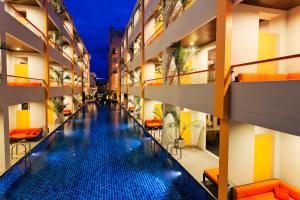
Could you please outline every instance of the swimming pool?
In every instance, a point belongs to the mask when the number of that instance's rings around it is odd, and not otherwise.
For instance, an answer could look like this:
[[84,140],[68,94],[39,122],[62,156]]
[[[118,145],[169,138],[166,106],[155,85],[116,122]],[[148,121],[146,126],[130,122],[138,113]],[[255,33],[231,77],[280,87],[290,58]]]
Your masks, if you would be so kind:
[[16,199],[65,199],[102,199],[115,200],[150,199],[200,199],[209,200],[213,199],[179,164],[168,156],[167,152],[162,149],[157,144],[154,150],[151,138],[124,110],[114,106],[90,104],[61,127],[52,135],[34,150],[30,157],[32,167],[28,167],[28,159],[26,167],[22,160],[0,179],[0,197],[5,200]]

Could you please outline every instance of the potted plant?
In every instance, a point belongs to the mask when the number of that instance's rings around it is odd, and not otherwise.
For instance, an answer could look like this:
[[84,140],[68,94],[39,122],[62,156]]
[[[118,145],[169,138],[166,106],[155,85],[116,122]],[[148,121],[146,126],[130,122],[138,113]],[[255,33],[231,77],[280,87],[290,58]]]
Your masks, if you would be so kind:
[[173,127],[175,128],[175,132],[178,133],[178,137],[175,140],[175,146],[178,148],[184,148],[184,146],[185,142],[183,136],[182,138],[184,131],[185,133],[186,127],[187,126],[183,126],[181,129],[181,125],[180,112],[179,113],[178,109],[174,108],[175,107],[169,108],[167,107],[165,114],[165,117],[169,115],[171,115],[173,119],[173,122],[171,123],[169,123],[169,128]]
[[64,99],[66,98],[62,97],[56,97],[51,100],[53,105],[52,109],[56,115],[57,119],[55,121],[56,124],[61,124],[63,121],[63,116],[64,118],[63,111],[66,107],[68,105],[64,103]]
[[58,87],[59,86],[63,84],[63,71],[60,71],[52,67],[50,67],[50,77],[52,81],[57,82]]

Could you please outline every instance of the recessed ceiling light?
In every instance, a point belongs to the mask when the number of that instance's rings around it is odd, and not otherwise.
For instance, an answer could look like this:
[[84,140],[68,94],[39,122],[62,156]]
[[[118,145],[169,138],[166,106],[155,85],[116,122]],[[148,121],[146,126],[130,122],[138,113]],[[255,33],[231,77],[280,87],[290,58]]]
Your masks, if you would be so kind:
[[194,46],[194,42],[190,42],[190,46]]
[[18,47],[17,46],[16,50],[19,51],[22,49]]

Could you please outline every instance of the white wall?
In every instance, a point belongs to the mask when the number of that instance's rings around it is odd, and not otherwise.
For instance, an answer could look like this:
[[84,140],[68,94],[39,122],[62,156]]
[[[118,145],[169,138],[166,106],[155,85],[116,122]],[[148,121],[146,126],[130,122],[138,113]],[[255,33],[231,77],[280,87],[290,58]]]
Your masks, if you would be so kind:
[[147,62],[145,65],[144,72],[145,76],[145,80],[147,80],[154,79],[155,77],[155,67],[154,63],[150,62]]
[[20,58],[28,58],[28,77],[31,78],[44,79],[44,66],[45,68],[44,58],[42,55],[35,53],[28,53],[12,52],[8,52],[7,55],[7,74],[10,75],[15,75],[15,64],[19,64]]
[[[237,9],[233,12],[232,21],[232,53],[231,57],[233,65],[247,62],[256,61],[258,57],[258,47],[259,25],[259,14],[256,12],[249,10],[250,11]],[[245,67],[237,68],[234,70],[236,75],[240,73],[250,73],[256,72],[256,67],[247,66]]]
[[65,96],[64,103],[66,104],[66,108],[69,109],[73,110],[71,111],[74,112],[73,103],[72,96]]
[[295,136],[281,133],[280,136],[280,173],[279,178],[280,178],[290,184],[300,189],[300,161],[299,157],[300,147],[300,137]]
[[192,114],[192,122],[197,121],[201,121],[203,123],[203,127],[200,128],[198,127],[191,126],[191,145],[194,146],[198,147],[202,150],[206,150],[206,114],[204,113],[199,112],[191,110]]
[[145,99],[144,104],[144,114],[145,120],[152,119],[154,118],[154,114],[153,113],[154,109],[154,105],[157,104],[161,104],[161,102],[151,100]]
[[241,185],[251,183],[253,182],[254,172],[254,133],[255,133],[254,126],[252,125],[231,121],[230,120],[229,128],[230,126],[229,143],[229,160],[228,167],[229,165],[228,176],[230,181],[237,185]]
[[153,17],[146,23],[145,28],[145,41],[146,41],[154,34],[155,30],[155,18]]
[[[300,50],[300,42],[299,38],[300,32],[300,25],[299,27],[300,21],[300,6],[298,6],[288,11],[287,22],[287,53],[288,55],[293,54],[299,54]],[[300,70],[300,60],[299,58],[297,59],[291,59],[287,64],[287,68],[285,69],[289,72],[299,72]]]
[[42,102],[31,102],[30,105],[30,127],[33,128],[44,128],[46,124],[45,104]]
[[16,111],[18,110],[19,106],[20,105],[13,105],[8,107],[9,115],[9,129],[10,131],[16,128]]
[[[210,44],[209,44],[200,48],[199,52],[191,57],[193,71],[197,71],[206,70],[208,69],[208,51],[215,48],[215,42]],[[192,83],[195,84],[207,83],[208,73],[204,72],[206,73],[200,73],[192,75]]]

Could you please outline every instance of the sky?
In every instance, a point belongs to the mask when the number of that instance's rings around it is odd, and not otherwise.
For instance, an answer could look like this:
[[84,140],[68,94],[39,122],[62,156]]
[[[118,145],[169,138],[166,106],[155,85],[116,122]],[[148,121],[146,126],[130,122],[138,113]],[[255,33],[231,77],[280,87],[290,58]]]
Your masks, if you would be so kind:
[[86,47],[88,51],[91,55],[91,72],[96,72],[98,78],[107,78],[108,74],[108,62],[107,58],[108,56],[109,34],[109,30],[111,26],[118,28],[125,28],[128,22],[135,4],[136,0],[63,0],[69,12],[73,19],[78,32],[83,40]]

